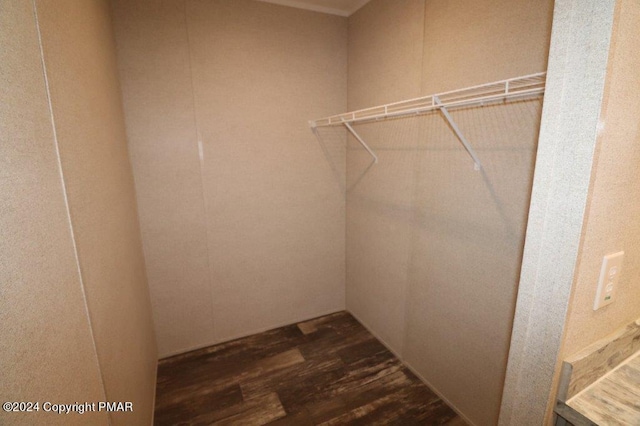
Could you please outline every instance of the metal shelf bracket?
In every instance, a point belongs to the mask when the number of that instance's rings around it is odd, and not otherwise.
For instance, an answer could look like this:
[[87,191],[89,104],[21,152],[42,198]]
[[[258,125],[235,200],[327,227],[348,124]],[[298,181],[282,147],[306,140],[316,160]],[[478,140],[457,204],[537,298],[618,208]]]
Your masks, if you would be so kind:
[[438,96],[433,96],[434,103],[439,107],[439,109],[457,137],[473,160],[475,164],[474,165],[474,169],[478,172],[481,168],[481,164],[479,159],[477,155],[473,149],[471,145],[462,133],[457,124],[453,119],[449,112],[447,108],[443,105]]
[[[377,164],[379,160],[377,156],[374,151],[370,148],[362,138],[348,122],[343,121],[343,123],[346,128],[356,139],[365,149],[372,157],[374,159],[374,163]],[[313,133],[317,135],[317,124],[313,121],[308,121]]]
[[378,164],[378,157],[353,128],[348,122],[344,122],[345,127],[349,130],[349,131],[358,141],[367,151],[373,158],[374,159],[374,163]]

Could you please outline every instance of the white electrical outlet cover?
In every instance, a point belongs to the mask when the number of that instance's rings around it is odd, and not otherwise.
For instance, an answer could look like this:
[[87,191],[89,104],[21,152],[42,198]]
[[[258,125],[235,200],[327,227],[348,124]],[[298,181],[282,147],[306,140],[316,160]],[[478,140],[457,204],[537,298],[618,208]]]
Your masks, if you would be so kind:
[[623,251],[620,252],[604,256],[602,265],[593,309],[597,310],[602,307],[606,306],[614,301],[618,285],[619,277],[621,272],[624,253]]

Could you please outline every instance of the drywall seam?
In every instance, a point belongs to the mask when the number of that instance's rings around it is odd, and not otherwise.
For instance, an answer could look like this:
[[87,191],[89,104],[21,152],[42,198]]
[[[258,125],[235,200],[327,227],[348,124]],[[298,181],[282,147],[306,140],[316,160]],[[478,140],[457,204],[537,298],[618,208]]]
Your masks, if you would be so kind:
[[[347,207],[349,188],[348,189],[349,181],[348,150],[350,137],[350,133],[345,129],[345,134],[344,145],[345,149],[344,154],[344,188],[343,192],[344,204],[344,261],[344,299],[343,297],[345,311],[348,305],[348,293],[347,288],[349,265],[348,266],[349,260],[347,255],[348,227],[348,205]],[[345,94],[344,103],[345,107],[345,111],[349,111],[349,71],[350,63],[349,59],[350,33],[350,19],[347,18],[345,43],[346,41],[346,64],[345,71],[346,75]]]
[[424,84],[425,80],[424,75],[425,53],[425,49],[427,33],[426,28],[426,0],[423,0],[422,5],[423,5],[422,18],[423,16],[422,34],[421,61],[420,86],[420,94],[417,96],[424,96]]
[[[103,373],[98,356],[94,330],[88,305],[84,281],[77,246],[75,233],[71,215],[65,178],[62,163],[54,114],[46,63],[44,55],[42,36],[37,9],[36,0],[32,0],[32,3],[42,66],[48,106],[50,117],[55,148],[57,164],[62,188],[64,202],[69,228],[77,271],[84,303],[86,316],[89,327],[92,345],[95,357],[95,361],[99,371],[100,385],[102,389],[103,400],[107,400]],[[110,426],[112,423],[110,412],[107,417]]]
[[199,125],[196,101],[195,86],[193,74],[193,61],[191,49],[191,39],[189,29],[187,4],[189,0],[183,0],[184,9],[183,7],[184,26],[187,38],[187,48],[189,63],[189,72],[193,113],[194,126],[196,135],[198,151],[200,179],[201,190],[205,229],[207,257],[208,282],[209,294],[211,304],[210,313],[210,319],[212,326],[212,333],[214,342],[218,341],[215,324],[214,297],[214,292],[212,280],[213,274],[211,263],[211,256],[208,220],[208,212],[204,184],[204,149]]
[[407,368],[414,374],[434,393],[452,409],[470,426],[478,426],[466,416],[448,399],[438,391],[436,387],[434,386],[414,368],[380,336],[371,328],[354,313],[350,311],[346,311],[351,315],[379,341]]
[[[408,307],[408,300],[413,280],[413,276],[412,272],[416,268],[411,266],[417,264],[417,244],[419,237],[417,232],[411,232],[409,239],[409,251],[403,298],[403,318],[402,331],[401,354],[406,353],[406,347],[408,339],[409,319],[410,313]],[[420,167],[415,167],[415,163],[420,160],[414,158],[414,172],[412,177],[411,208],[411,223],[417,223],[418,215],[418,210],[417,206],[418,200],[418,192],[420,177]],[[422,27],[422,35],[421,54],[419,94],[415,96],[421,96],[424,92],[424,68],[426,35],[426,0],[422,0],[422,4],[423,8],[422,13],[423,20]],[[425,381],[423,377],[418,375]]]

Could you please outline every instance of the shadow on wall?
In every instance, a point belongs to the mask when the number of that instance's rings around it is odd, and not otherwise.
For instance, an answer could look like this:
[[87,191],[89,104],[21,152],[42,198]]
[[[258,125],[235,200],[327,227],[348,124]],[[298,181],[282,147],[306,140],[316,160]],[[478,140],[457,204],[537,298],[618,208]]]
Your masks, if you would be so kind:
[[345,159],[345,140],[346,130],[340,126],[334,127],[325,127],[312,130],[322,151],[327,163],[330,167],[335,180],[342,193],[346,195],[347,189],[345,186],[346,178],[346,168],[344,163]]
[[[505,372],[517,292],[533,176],[542,103],[539,99],[451,111],[452,116],[481,159],[482,171],[475,171],[473,161],[441,115],[436,112],[410,118],[394,119],[358,125],[357,131],[379,157],[379,163],[371,167],[371,156],[353,139],[349,140],[347,151],[347,281],[347,307],[397,353],[434,388],[471,417],[497,417]],[[471,395],[485,395],[483,404],[475,403]],[[461,405],[460,401],[470,401],[473,407]]]
[[[498,223],[501,227],[500,233],[518,245],[522,244],[524,236],[521,224],[525,223],[535,162],[536,144],[539,129],[542,100],[536,99],[489,106],[460,109],[453,112],[454,117],[480,157],[483,167],[479,172],[473,170],[473,161],[437,111],[415,117],[390,119],[386,121],[355,125],[381,159],[377,166],[370,156],[353,138],[349,138],[348,155],[352,156],[358,167],[349,168],[347,191],[351,201],[360,203],[381,214],[422,227],[434,221],[458,231],[489,226],[494,233]],[[357,190],[357,186],[370,173],[374,174],[372,180],[384,179],[388,182],[406,186],[411,181],[413,195],[409,198],[385,197],[383,191]],[[337,128],[323,128],[318,130],[318,138],[328,161],[337,173],[325,141],[327,137],[320,134]],[[464,207],[473,208],[474,215],[493,216],[491,222],[455,212]],[[433,188],[437,181],[439,188]]]

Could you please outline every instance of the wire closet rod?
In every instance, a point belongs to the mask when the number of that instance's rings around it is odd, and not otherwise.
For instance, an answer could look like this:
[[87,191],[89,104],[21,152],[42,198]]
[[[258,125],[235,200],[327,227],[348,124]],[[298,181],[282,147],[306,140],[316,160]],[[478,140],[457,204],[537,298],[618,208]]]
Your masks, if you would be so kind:
[[465,88],[363,109],[314,120],[308,123],[315,133],[319,127],[337,126],[344,125],[373,157],[377,164],[378,159],[374,152],[355,131],[350,124],[421,114],[436,110],[440,111],[448,122],[456,135],[474,161],[476,170],[480,170],[480,162],[477,155],[449,113],[451,109],[483,105],[510,100],[525,99],[543,95],[545,90],[546,72],[537,73]]

